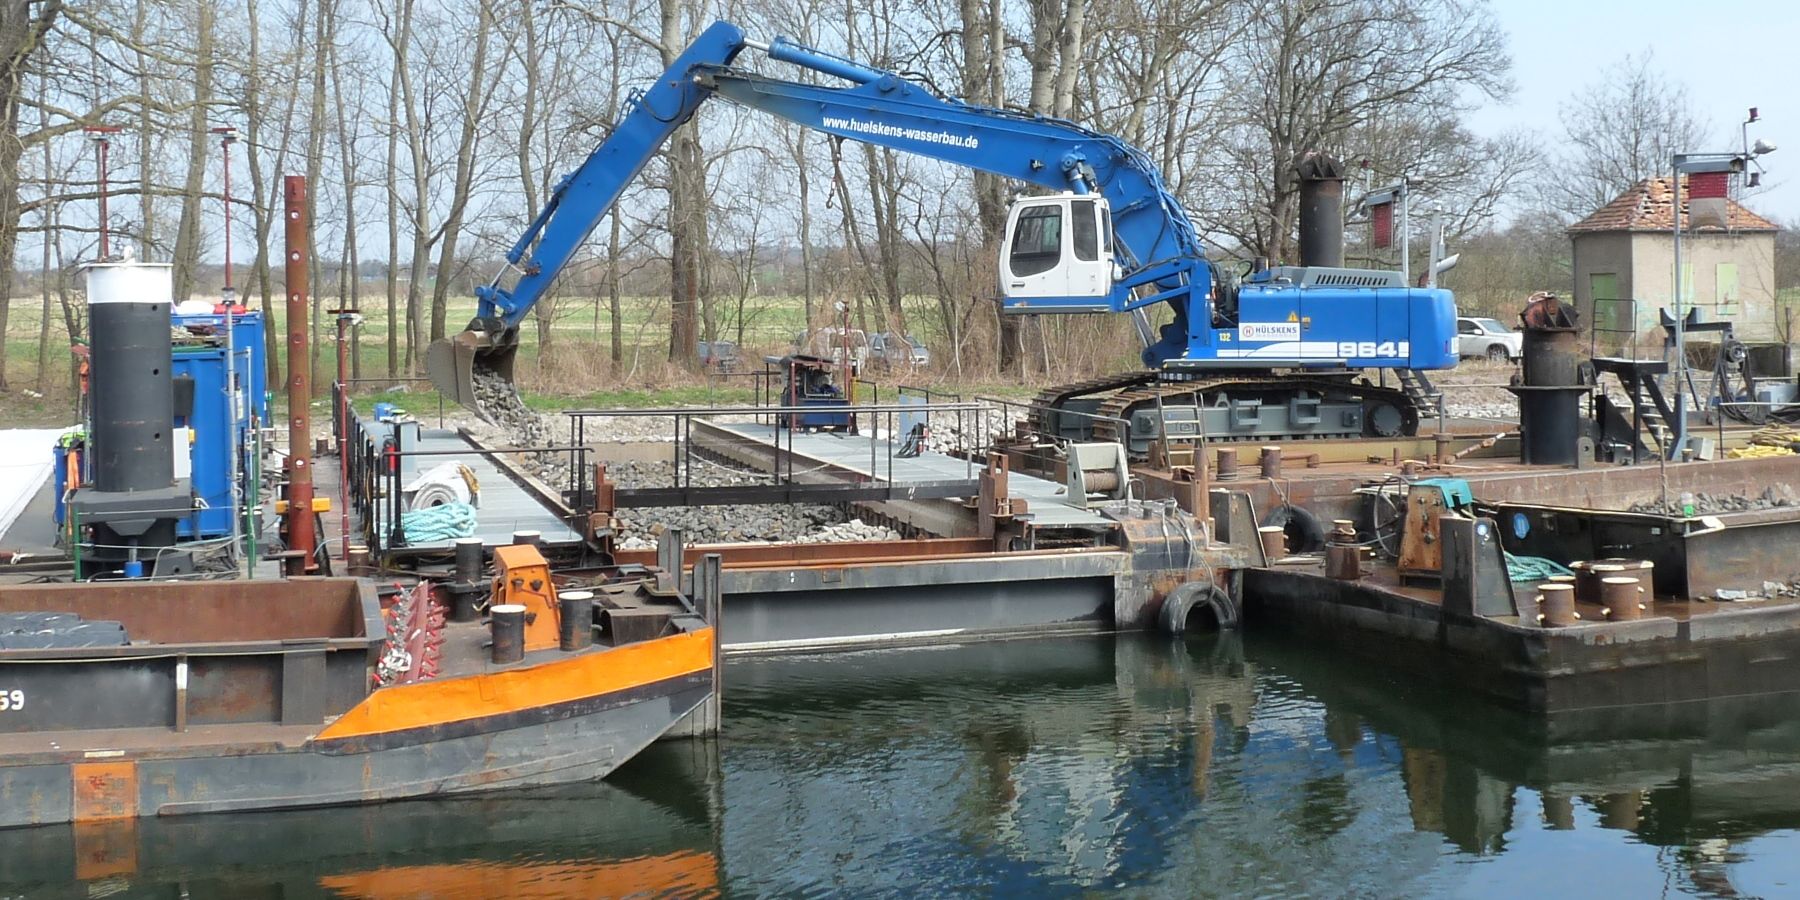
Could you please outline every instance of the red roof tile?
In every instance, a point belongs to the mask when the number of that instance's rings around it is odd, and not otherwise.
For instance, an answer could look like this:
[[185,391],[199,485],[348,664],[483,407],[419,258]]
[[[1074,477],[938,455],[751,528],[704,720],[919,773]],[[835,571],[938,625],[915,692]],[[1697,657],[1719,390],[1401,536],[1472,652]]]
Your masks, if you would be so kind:
[[[1673,227],[1669,177],[1642,180],[1615,199],[1567,229],[1571,233],[1631,231],[1671,231]],[[1776,225],[1733,200],[1727,199],[1727,221],[1730,231],[1777,231]],[[1684,177],[1682,184],[1683,222],[1687,222],[1687,183]],[[1715,231],[1719,229],[1710,226],[1698,230]]]

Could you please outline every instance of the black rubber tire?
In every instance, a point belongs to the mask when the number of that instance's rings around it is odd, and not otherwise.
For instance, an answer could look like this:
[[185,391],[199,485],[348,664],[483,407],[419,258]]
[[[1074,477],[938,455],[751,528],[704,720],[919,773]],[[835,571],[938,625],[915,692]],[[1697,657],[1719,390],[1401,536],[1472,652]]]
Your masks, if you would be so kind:
[[1501,363],[1502,362],[1510,362],[1512,358],[1510,353],[1505,345],[1495,344],[1486,349],[1486,357],[1489,362]]
[[1236,604],[1224,590],[1208,582],[1196,581],[1179,585],[1167,595],[1158,616],[1158,625],[1164,633],[1179,637],[1186,632],[1189,617],[1196,608],[1209,608],[1220,630],[1237,629],[1241,616]]
[[1292,554],[1314,553],[1325,549],[1326,534],[1322,523],[1317,516],[1304,507],[1288,504],[1284,504],[1273,509],[1265,518],[1262,524],[1267,527],[1280,526],[1286,531],[1288,551]]

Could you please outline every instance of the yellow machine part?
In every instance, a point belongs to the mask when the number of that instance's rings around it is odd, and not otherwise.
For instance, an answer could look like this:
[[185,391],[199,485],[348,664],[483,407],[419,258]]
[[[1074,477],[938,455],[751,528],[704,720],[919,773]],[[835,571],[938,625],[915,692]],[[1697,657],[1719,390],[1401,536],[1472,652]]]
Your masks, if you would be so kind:
[[528,544],[501,546],[494,553],[495,576],[492,585],[492,605],[517,604],[526,607],[524,646],[527,652],[559,647],[560,607],[548,564],[536,547]]

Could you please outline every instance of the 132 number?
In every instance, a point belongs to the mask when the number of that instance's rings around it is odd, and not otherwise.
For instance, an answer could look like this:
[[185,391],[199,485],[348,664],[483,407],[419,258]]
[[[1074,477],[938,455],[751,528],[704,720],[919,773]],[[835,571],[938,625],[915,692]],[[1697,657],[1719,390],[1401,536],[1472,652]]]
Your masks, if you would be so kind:
[[25,696],[22,690],[15,689],[11,690],[0,690],[0,712],[16,711],[22,709],[25,701]]

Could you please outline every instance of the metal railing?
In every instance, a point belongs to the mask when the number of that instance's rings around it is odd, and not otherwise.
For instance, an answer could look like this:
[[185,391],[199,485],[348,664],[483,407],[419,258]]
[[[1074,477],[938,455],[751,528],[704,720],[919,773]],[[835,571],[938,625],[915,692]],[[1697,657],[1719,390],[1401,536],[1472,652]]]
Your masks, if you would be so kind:
[[1633,299],[1605,299],[1595,298],[1592,302],[1589,322],[1590,358],[1601,356],[1622,356],[1629,359],[1639,359],[1639,343],[1642,335],[1638,326],[1640,301]]
[[[975,481],[978,454],[967,445],[970,435],[987,434],[988,419],[996,410],[978,403],[843,404],[828,405],[567,410],[571,446],[587,448],[599,427],[598,420],[625,418],[669,418],[672,443],[672,469],[669,485],[620,490],[615,494],[621,506],[700,505],[753,502],[758,498],[795,499],[804,494],[816,502],[829,502],[834,491],[800,481],[798,477],[828,468],[851,474],[849,457],[801,468],[795,439],[809,430],[787,426],[802,416],[840,416],[860,423],[859,430],[839,432],[846,440],[867,441],[867,471],[854,473],[853,486],[861,490],[835,491],[843,499],[868,499],[903,490],[916,497],[962,496]],[[955,416],[964,478],[958,481],[924,480],[897,477],[895,459],[905,459],[901,421],[922,415]],[[715,465],[699,456],[719,454],[719,441],[730,441],[732,434],[751,447],[770,447],[774,452],[767,472],[749,486],[711,486],[695,483],[696,465]],[[588,485],[585,470],[576,473],[576,497],[584,497]],[[732,431],[731,424],[754,424],[761,433]],[[722,418],[749,420],[735,423],[711,421]],[[754,490],[757,486],[782,490]],[[793,490],[802,486],[818,489]]]
[[[1131,434],[1128,421],[1123,418],[1048,406],[1025,401],[1007,400],[1003,398],[977,396],[976,400],[983,404],[991,404],[1000,407],[1003,417],[1010,422],[1029,422],[1033,412],[1055,417],[1070,416],[1088,420],[1095,423],[1108,422],[1115,426],[1117,442],[1129,448]],[[1060,446],[1069,443],[1072,439],[1035,429],[1042,436],[1050,438]],[[1023,411],[1015,415],[1014,410]]]
[[[392,378],[384,377],[375,377],[353,378],[343,382],[333,382],[332,398],[334,433],[343,433],[337,427],[339,410],[344,407],[344,400],[366,391],[370,386],[391,385],[431,384],[431,379],[424,377],[397,376]],[[434,389],[430,392],[436,401],[437,427],[444,427],[446,407],[443,395]],[[347,396],[339,391],[341,387],[348,387]]]
[[[546,453],[568,453],[569,469],[564,486],[544,485],[559,494],[549,497],[528,487],[544,503],[579,534],[581,519],[587,511],[588,492],[584,491],[590,448],[570,445],[537,447],[487,448],[473,446],[432,450],[405,447],[405,430],[394,423],[386,426],[356,413],[349,403],[345,384],[332,383],[333,430],[341,448],[343,501],[354,514],[356,531],[362,544],[382,552],[407,548],[408,542],[403,529],[408,460],[479,456],[491,459]],[[380,383],[388,379],[364,379]]]

